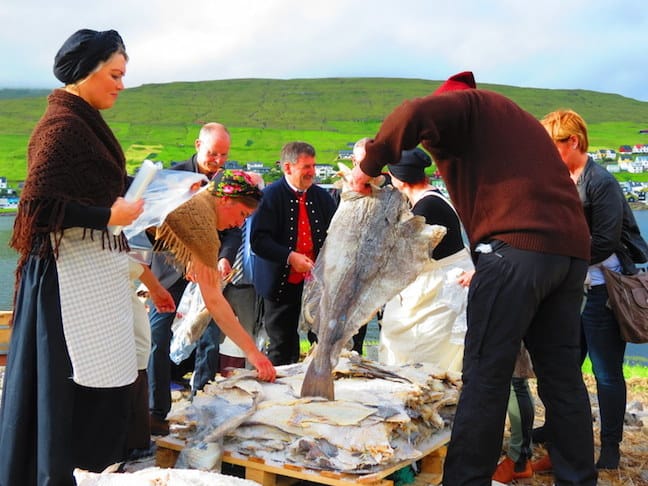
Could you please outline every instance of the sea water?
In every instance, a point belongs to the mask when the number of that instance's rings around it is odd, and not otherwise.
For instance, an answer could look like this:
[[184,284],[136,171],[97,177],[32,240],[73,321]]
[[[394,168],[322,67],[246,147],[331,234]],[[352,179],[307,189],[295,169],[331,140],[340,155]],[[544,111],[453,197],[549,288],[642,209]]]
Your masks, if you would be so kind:
[[1,277],[0,292],[0,310],[10,310],[13,302],[13,295],[15,271],[17,260],[17,253],[7,245],[12,233],[14,218],[14,214],[0,214],[0,273]]

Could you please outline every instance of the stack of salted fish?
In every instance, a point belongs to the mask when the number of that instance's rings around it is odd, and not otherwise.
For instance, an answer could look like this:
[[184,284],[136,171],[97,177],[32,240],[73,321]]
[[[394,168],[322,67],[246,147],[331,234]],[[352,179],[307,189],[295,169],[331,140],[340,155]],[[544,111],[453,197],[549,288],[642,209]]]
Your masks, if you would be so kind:
[[254,373],[245,371],[207,385],[204,392],[197,395],[192,404],[169,417],[175,431],[188,441],[179,459],[179,466],[206,469],[217,467],[220,449],[284,464],[289,463],[309,468],[359,474],[375,472],[393,464],[421,458],[424,445],[451,426],[460,386],[459,376],[441,371],[428,364],[385,366],[351,353],[343,355],[335,369],[335,400],[330,401],[320,398],[300,398],[300,391],[308,361],[291,365],[277,367],[278,377],[275,383],[266,383],[255,380]]

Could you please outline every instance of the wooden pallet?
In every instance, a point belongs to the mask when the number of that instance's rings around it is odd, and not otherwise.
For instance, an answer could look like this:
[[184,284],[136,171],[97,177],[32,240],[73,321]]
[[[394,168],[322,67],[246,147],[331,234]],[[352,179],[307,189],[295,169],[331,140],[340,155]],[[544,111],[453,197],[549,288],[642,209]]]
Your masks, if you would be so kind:
[[11,322],[13,315],[12,311],[0,311],[0,366],[6,366],[6,361],[11,333]]
[[[413,463],[417,459],[404,461],[371,474],[359,475],[329,471],[316,470],[292,464],[288,464],[269,461],[256,457],[246,456],[226,450],[223,455],[222,462],[245,467],[245,478],[256,482],[264,486],[285,486],[300,481],[305,481],[334,486],[347,486],[351,484],[359,484],[367,486],[393,486],[393,481],[385,479],[389,475]],[[420,448],[423,452],[421,458],[422,462],[421,473],[425,474],[429,484],[440,484],[444,460],[446,452],[446,445],[449,440],[450,430],[445,430],[436,434]],[[183,440],[168,436],[157,439],[156,466],[161,467],[174,467],[177,458],[185,444]]]

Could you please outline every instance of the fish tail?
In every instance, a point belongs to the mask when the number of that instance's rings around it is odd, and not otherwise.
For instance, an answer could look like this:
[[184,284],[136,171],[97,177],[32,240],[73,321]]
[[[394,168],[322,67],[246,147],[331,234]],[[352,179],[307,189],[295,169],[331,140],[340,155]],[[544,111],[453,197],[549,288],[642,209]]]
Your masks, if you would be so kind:
[[327,359],[317,361],[313,359],[308,368],[304,377],[300,395],[302,397],[321,397],[330,400],[334,400],[334,385],[332,371],[330,361]]

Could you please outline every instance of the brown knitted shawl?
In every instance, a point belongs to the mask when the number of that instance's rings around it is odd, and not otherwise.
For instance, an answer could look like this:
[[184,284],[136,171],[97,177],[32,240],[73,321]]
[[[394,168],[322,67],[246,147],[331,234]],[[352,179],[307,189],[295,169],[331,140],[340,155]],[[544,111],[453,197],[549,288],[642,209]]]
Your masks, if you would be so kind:
[[[62,224],[67,204],[72,201],[88,206],[111,207],[117,197],[124,194],[126,179],[125,158],[119,143],[99,112],[80,97],[58,88],[49,95],[47,109],[32,133],[28,147],[28,174],[21,196],[10,245],[20,253],[17,271],[18,278],[28,254],[33,253],[43,256],[51,249],[49,233],[56,235],[53,251],[57,256],[58,244],[63,234]],[[100,231],[104,248],[126,250],[128,246],[124,237],[112,237],[106,229]],[[93,238],[96,231],[88,230],[89,237]]]
[[215,268],[217,264],[220,242],[217,231],[217,217],[215,205],[215,197],[207,190],[203,190],[168,214],[161,226],[157,229],[155,249],[164,249],[170,251],[175,256],[175,266],[184,274],[190,262],[195,259],[199,260],[209,268]]

